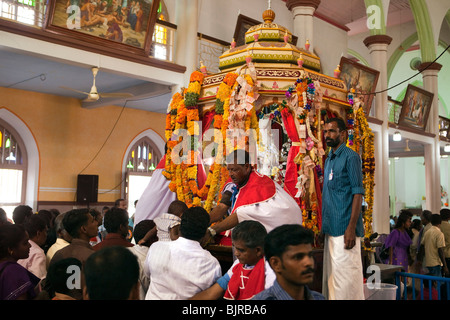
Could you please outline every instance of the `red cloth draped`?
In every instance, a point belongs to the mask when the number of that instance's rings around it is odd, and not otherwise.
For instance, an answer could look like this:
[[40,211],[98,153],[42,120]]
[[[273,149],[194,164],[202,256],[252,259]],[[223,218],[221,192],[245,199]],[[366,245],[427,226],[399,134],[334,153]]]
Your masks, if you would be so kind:
[[231,214],[233,214],[237,208],[248,205],[255,204],[266,201],[274,197],[276,193],[276,189],[275,182],[265,175],[260,174],[256,171],[251,171],[248,181],[244,186],[239,189],[239,196],[233,206]]
[[216,114],[215,110],[210,110],[212,111],[209,111],[204,114],[203,113],[202,122],[202,137],[204,134],[209,128],[214,119],[215,114]]
[[[298,154],[300,147],[292,145],[289,151],[288,155],[285,175],[284,188],[296,201],[300,206],[300,199],[294,197],[298,190],[295,186],[297,183],[298,173],[299,167],[294,161],[295,156]],[[289,137],[292,142],[300,142],[300,141],[296,127],[294,118],[287,108],[282,108],[281,113],[283,123]]]
[[[197,165],[198,167],[197,179],[198,183],[198,188],[202,188],[205,183],[207,179],[207,175],[206,173],[203,164],[202,155],[200,152],[199,157],[202,162]],[[214,110],[204,113],[202,119],[202,137],[204,136],[203,135],[210,126],[214,118],[215,112]],[[206,200],[206,196],[205,196],[203,200]]]

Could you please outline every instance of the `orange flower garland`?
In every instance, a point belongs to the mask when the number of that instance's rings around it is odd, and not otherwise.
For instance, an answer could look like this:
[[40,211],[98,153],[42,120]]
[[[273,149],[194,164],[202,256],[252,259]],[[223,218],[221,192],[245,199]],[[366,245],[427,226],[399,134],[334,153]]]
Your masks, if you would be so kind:
[[[184,97],[177,93],[173,96],[168,113],[166,117],[166,128],[167,148],[165,168],[163,174],[166,178],[171,180],[169,187],[170,190],[177,193],[178,200],[184,201],[189,207],[201,205],[201,200],[198,194],[197,179],[197,166],[196,162],[198,158],[199,124],[198,101],[204,76],[201,72],[195,71],[191,74],[189,86],[184,93]],[[171,158],[171,154],[174,147],[183,140],[180,137],[178,141],[173,141],[169,140],[174,130],[187,129],[192,141],[188,141],[191,148],[188,151],[188,159],[180,164],[175,165]]]
[[167,141],[169,141],[173,132],[175,128],[175,124],[177,116],[177,111],[179,103],[183,100],[183,95],[182,97],[181,93],[178,92],[174,94],[170,103],[168,113],[167,111],[166,121],[165,136]]
[[[204,206],[205,210],[210,211],[213,203],[219,190],[225,183],[228,179],[228,171],[223,163],[224,156],[226,151],[224,147],[225,146],[224,142],[226,138],[226,130],[228,126],[229,102],[232,88],[235,83],[238,76],[236,73],[230,72],[224,78],[220,85],[216,95],[215,112],[213,127],[216,131],[220,131],[221,137],[217,137],[217,141],[222,141],[216,146],[218,147],[215,156],[215,161],[210,170],[206,184],[209,188],[206,200]],[[222,194],[219,191],[219,200]],[[216,141],[216,136],[214,140]]]
[[[189,207],[202,205],[201,198],[206,198],[203,207],[209,212],[212,208],[214,201],[221,198],[220,188],[225,184],[229,177],[228,171],[224,163],[226,152],[227,131],[229,126],[230,108],[230,98],[237,86],[238,74],[231,72],[225,75],[216,95],[215,113],[213,125],[216,134],[222,135],[214,137],[214,143],[217,143],[215,161],[211,166],[204,186],[199,189],[197,181],[197,167],[195,163],[198,158],[198,142],[200,131],[198,105],[198,101],[204,76],[201,72],[195,71],[191,74],[189,85],[183,95],[177,94],[173,96],[166,119],[166,138],[168,139],[165,171],[162,173],[170,180],[169,189],[177,193],[177,199],[185,202]],[[173,148],[182,141],[182,137],[177,141],[169,141],[173,131],[178,129],[187,129],[191,140],[187,163],[175,164],[170,157]],[[255,129],[257,133],[257,139],[259,139],[259,125],[254,106],[246,112],[244,122],[245,130]],[[246,95],[253,97],[255,93],[253,80],[247,75],[243,75],[244,79],[252,88]]]
[[365,195],[364,199],[367,204],[367,208],[364,213],[363,218],[365,229],[365,236],[368,237],[372,234],[373,211],[374,195],[374,187],[375,185],[374,180],[375,168],[374,145],[374,135],[369,126],[362,107],[359,107],[355,116],[359,130],[362,134],[361,137],[362,155],[363,177],[363,183],[365,191]]
[[[171,160],[171,153],[173,148],[178,142],[170,141],[172,134],[175,129],[178,110],[179,106],[183,103],[183,97],[181,93],[178,92],[174,94],[170,103],[166,118],[166,122],[165,135],[167,142],[167,148],[165,164],[165,169],[162,173],[168,180],[172,180],[173,174],[175,169]],[[173,192],[176,189],[173,185],[169,186]]]
[[197,179],[198,142],[199,140],[199,124],[198,101],[204,77],[203,73],[195,70],[191,75],[189,85],[185,97],[185,106],[187,110],[186,117],[186,123],[188,132],[191,139],[190,144],[191,148],[188,153],[187,171],[186,174],[189,188],[186,187],[185,190],[189,196],[186,202],[188,206],[201,206],[201,199],[198,193],[199,193]]

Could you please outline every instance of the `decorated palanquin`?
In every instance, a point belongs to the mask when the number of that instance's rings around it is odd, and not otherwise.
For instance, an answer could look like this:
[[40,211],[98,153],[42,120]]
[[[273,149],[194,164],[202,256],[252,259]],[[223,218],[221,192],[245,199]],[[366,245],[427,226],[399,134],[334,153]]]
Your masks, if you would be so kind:
[[[310,51],[308,41],[303,49],[296,47],[292,42],[293,37],[290,31],[274,22],[275,14],[270,8],[263,13],[264,23],[252,27],[245,33],[245,44],[237,47],[233,39],[230,49],[221,55],[219,65],[220,73],[208,74],[204,66],[198,71],[193,71],[188,87],[174,95],[168,109],[166,127],[166,136],[168,143],[165,172],[166,177],[171,180],[170,189],[177,193],[178,199],[185,201],[190,206],[201,205],[209,212],[220,198],[222,188],[228,179],[224,156],[231,150],[238,148],[252,148],[252,142],[256,142],[257,163],[256,169],[277,181],[293,196],[302,210],[304,226],[318,233],[321,226],[321,197],[324,163],[327,152],[322,133],[325,120],[330,117],[340,117],[348,123],[348,140],[347,145],[362,155],[366,206],[364,221],[367,236],[372,232],[373,180],[374,168],[373,137],[360,102],[353,99],[353,94],[339,78],[339,65],[333,77],[321,74],[320,58]],[[194,160],[202,157],[201,150],[213,150],[206,183],[199,187],[196,177],[198,170]],[[183,139],[173,133],[182,128],[190,134],[187,161],[176,164],[171,157],[172,151],[182,144]],[[283,146],[288,150],[285,166],[280,165],[280,152]],[[233,131],[246,132],[244,139],[236,139],[228,133]]]

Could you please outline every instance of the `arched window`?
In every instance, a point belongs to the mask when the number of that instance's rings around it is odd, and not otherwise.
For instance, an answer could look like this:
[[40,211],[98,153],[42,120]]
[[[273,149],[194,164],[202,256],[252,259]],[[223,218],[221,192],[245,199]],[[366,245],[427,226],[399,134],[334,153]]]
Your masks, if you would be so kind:
[[126,181],[125,190],[126,198],[128,201],[128,209],[130,216],[134,214],[135,208],[134,202],[139,199],[151,179],[151,176],[159,163],[163,155],[157,145],[147,136],[145,136],[140,139],[129,149],[126,162]]
[[7,213],[9,218],[11,218],[12,212],[15,207],[25,202],[25,195],[27,176],[27,154],[24,143],[18,133],[7,123],[0,119],[0,205]]
[[143,137],[137,142],[134,145],[131,149],[128,155],[128,159],[126,168],[128,173],[137,173],[145,175],[151,175],[160,161],[161,157],[159,150],[153,142],[147,137]]

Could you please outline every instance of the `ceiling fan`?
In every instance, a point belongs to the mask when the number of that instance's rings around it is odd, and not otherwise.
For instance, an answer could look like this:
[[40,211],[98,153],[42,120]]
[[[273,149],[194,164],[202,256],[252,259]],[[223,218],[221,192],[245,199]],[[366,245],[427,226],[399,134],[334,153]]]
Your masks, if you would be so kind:
[[93,78],[93,84],[90,90],[90,92],[85,92],[77,90],[72,88],[66,87],[60,87],[62,88],[87,95],[87,98],[82,101],[87,102],[91,102],[99,100],[101,98],[126,98],[133,97],[133,94],[129,93],[102,93],[98,92],[97,87],[96,89],[95,79],[97,75],[99,68],[95,67],[92,67],[91,70],[92,70]]

